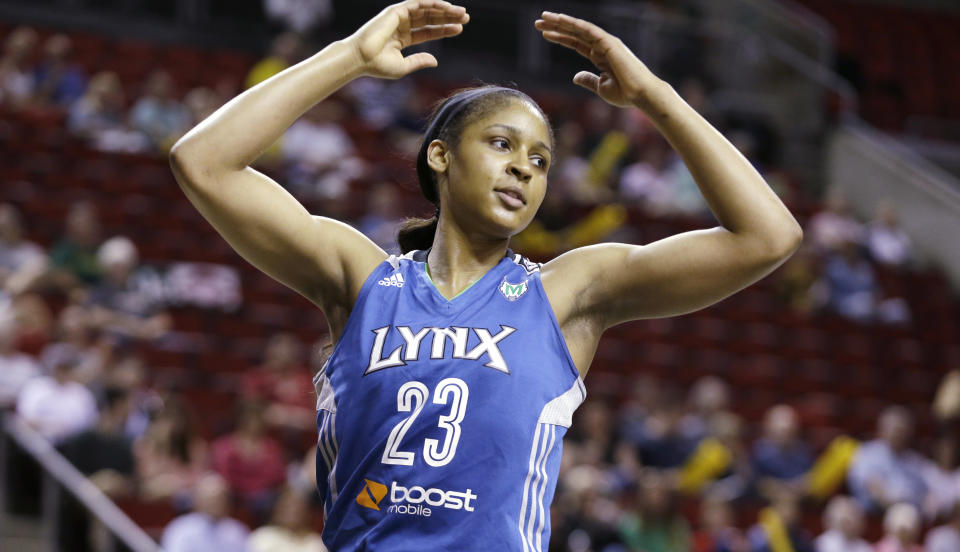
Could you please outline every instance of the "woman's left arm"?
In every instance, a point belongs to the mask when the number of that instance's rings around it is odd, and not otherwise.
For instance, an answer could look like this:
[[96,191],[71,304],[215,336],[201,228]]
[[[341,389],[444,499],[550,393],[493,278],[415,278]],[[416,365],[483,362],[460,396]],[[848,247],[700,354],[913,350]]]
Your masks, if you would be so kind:
[[599,75],[582,70],[574,78],[574,83],[589,89],[614,106],[641,109],[681,156],[721,227],[678,234],[648,245],[604,244],[572,250],[544,266],[544,283],[561,292],[557,296],[576,297],[569,305],[554,305],[560,321],[587,318],[602,329],[627,320],[684,314],[712,304],[764,277],[791,256],[802,240],[802,231],[796,220],[751,164],[734,146],[683,100],[671,86],[654,75],[619,39],[591,23],[565,15],[545,12],[535,25],[546,39],[578,51],[599,69]]

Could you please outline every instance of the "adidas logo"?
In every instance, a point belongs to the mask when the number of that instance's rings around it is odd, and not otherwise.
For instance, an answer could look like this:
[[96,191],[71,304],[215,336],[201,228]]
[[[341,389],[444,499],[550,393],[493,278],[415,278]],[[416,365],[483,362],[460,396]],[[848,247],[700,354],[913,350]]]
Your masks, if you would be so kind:
[[356,499],[357,503],[367,508],[379,511],[379,503],[386,495],[388,490],[386,486],[378,482],[367,479],[364,480],[366,484],[361,492]]
[[404,283],[404,278],[400,272],[393,273],[389,278],[385,278],[378,281],[378,285],[382,286],[395,287],[403,287]]

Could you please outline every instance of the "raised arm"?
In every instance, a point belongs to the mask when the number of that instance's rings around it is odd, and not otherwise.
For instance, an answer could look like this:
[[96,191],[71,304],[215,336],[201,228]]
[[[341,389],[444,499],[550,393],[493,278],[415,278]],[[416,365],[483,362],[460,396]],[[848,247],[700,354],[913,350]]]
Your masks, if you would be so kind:
[[593,62],[601,74],[582,71],[573,78],[575,83],[592,91],[614,106],[642,109],[685,162],[721,227],[679,234],[647,245],[605,244],[581,248],[562,255],[544,267],[544,282],[552,296],[577,299],[553,301],[560,322],[591,328],[590,334],[627,320],[683,314],[711,305],[765,276],[790,257],[802,240],[802,231],[795,219],[745,157],[676,93],[670,85],[658,78],[617,38],[587,21],[545,11],[536,26],[547,40],[572,48]]
[[437,66],[436,58],[424,52],[404,57],[400,50],[411,45],[458,34],[468,19],[465,9],[440,0],[411,0],[387,7],[350,37],[330,44],[320,52],[237,96],[187,133],[171,150],[170,159],[175,178],[191,202],[239,254],[259,269],[313,301],[325,311],[335,338],[339,333],[366,277],[387,255],[363,235],[347,225],[331,219],[310,215],[303,206],[277,183],[248,166],[306,110],[352,80],[363,75],[395,79],[422,68]]

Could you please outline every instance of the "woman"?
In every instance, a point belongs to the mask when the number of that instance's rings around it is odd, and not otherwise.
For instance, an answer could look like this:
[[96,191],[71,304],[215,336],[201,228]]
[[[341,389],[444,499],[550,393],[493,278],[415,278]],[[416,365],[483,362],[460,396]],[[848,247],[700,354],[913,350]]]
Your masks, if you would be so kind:
[[559,464],[561,439],[585,393],[582,383],[603,330],[622,321],[687,313],[712,304],[768,274],[795,250],[803,235],[796,221],[746,160],[616,38],[587,22],[547,11],[535,24],[546,39],[577,50],[599,68],[601,73],[579,72],[573,80],[615,106],[641,108],[683,157],[722,226],[678,235],[649,245],[605,244],[573,250],[540,267],[508,252],[508,241],[531,221],[544,196],[553,145],[549,122],[533,101],[518,91],[496,87],[468,90],[448,99],[434,115],[416,162],[422,189],[439,210],[433,219],[411,222],[398,237],[405,256],[390,256],[345,223],[311,215],[277,184],[248,167],[299,115],[359,75],[396,79],[438,63],[430,53],[401,54],[403,47],[459,34],[469,19],[465,9],[439,0],[411,0],[388,7],[353,34],[237,97],[191,131],[171,151],[174,175],[191,201],[237,251],[257,267],[311,300],[325,312],[336,348],[317,379],[319,440],[318,479],[327,512],[324,541],[330,549],[541,550],[549,540],[549,509]]

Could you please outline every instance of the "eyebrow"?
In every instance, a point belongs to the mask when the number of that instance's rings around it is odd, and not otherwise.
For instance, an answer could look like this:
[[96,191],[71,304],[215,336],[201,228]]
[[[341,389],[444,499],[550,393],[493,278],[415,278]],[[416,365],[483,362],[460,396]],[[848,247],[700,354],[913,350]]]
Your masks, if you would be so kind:
[[[515,127],[509,125],[501,124],[494,124],[485,128],[484,130],[488,130],[494,128],[502,128],[515,135],[520,135],[521,133],[519,129]],[[544,149],[552,155],[553,155],[553,150],[541,141],[537,141],[535,145]]]

